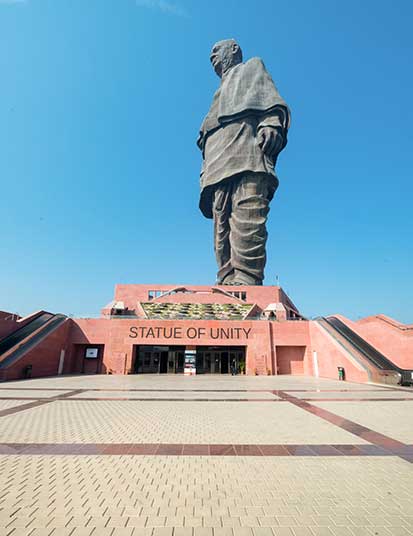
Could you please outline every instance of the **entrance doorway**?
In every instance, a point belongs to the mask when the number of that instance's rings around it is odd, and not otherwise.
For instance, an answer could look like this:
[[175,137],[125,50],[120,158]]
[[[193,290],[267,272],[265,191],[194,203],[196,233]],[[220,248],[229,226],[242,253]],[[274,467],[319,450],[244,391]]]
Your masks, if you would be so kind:
[[140,345],[134,347],[134,361],[133,372],[137,374],[154,373],[166,374],[183,373],[184,371],[184,364],[185,346],[160,346]]
[[201,346],[196,348],[196,374],[227,374],[231,372],[231,367],[234,367],[237,373],[245,372],[245,347],[239,347]]
[[73,373],[92,374],[98,374],[102,372],[102,362],[104,350],[104,345],[100,344],[93,345],[79,344],[73,344]]
[[[160,346],[140,345],[134,347],[133,373],[138,374],[152,373],[169,374],[184,373],[185,350],[185,346]],[[206,346],[200,346],[196,348],[196,374],[229,374],[233,366],[238,373],[245,372],[245,361],[246,351],[245,347],[219,346],[210,347]]]

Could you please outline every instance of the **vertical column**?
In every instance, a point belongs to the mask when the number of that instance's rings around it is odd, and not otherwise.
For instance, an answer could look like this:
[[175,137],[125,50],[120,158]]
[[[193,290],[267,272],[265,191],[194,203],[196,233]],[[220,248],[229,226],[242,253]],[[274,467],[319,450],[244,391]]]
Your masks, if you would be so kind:
[[314,376],[318,378],[319,377],[319,373],[318,358],[317,351],[313,350],[312,352],[313,358],[313,372]]
[[274,338],[274,333],[273,322],[269,321],[268,322],[269,337],[270,347],[270,352],[269,352],[271,364],[270,371],[271,369],[271,375],[275,375],[277,374],[276,365],[276,356]]
[[63,373],[64,362],[65,358],[65,349],[62,349],[60,353],[60,356],[59,361],[57,374],[60,375]]

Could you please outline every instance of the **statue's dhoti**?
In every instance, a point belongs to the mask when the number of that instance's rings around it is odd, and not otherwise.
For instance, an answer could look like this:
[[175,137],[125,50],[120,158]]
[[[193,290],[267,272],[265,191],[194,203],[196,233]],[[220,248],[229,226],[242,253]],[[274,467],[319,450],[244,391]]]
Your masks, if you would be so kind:
[[219,270],[217,276],[217,283],[227,285],[262,285],[266,260],[266,247],[267,236],[266,223],[269,210],[269,204],[275,192],[274,178],[264,173],[257,173],[245,172],[245,173],[218,183],[214,188],[213,197],[214,247]]

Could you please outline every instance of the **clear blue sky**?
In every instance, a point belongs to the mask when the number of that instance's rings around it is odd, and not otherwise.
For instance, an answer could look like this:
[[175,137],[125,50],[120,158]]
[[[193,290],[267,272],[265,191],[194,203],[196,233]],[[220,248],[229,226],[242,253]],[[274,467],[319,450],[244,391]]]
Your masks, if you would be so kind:
[[96,314],[112,298],[114,283],[166,283],[213,284],[216,271],[212,239],[212,221],[204,219],[198,209],[200,154],[195,144],[198,128],[219,82],[209,63],[209,50],[215,41],[233,36],[240,42],[246,58],[261,56],[293,112],[289,143],[278,162],[280,187],[271,206],[266,284],[275,284],[275,275],[306,316],[339,312],[353,319],[380,312],[413,323],[413,227],[412,223],[413,175],[413,69],[413,2],[369,0],[213,1],[163,0],[0,0],[0,61],[1,83],[0,114],[0,308],[25,314],[40,308],[78,315]]

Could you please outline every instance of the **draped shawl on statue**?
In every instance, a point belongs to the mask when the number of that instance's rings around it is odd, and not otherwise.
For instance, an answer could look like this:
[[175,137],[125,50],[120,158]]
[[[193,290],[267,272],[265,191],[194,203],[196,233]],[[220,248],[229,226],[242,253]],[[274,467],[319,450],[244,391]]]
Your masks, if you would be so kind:
[[220,87],[215,93],[211,107],[201,126],[197,145],[202,149],[209,133],[229,122],[239,119],[252,113],[264,114],[272,111],[278,107],[283,109],[286,121],[286,129],[289,125],[289,113],[287,105],[279,94],[271,77],[267,71],[261,59],[256,57],[235,66],[223,77]]

